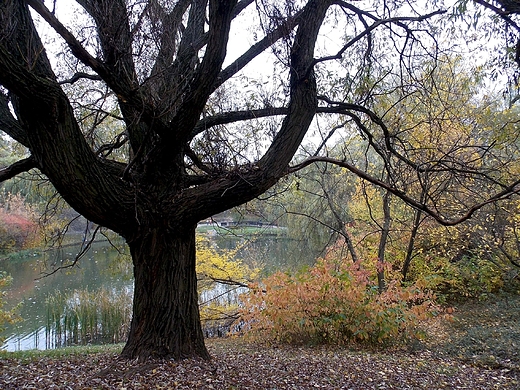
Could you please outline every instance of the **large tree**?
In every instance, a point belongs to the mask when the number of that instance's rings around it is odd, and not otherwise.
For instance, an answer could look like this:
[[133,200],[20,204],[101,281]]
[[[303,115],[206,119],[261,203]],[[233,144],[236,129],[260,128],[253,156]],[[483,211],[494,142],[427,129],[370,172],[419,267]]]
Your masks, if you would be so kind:
[[[128,341],[122,353],[127,358],[155,356],[179,358],[194,356],[209,358],[203,339],[199,317],[195,265],[195,230],[197,222],[259,196],[290,171],[289,165],[318,112],[335,115],[336,125],[323,142],[337,129],[357,126],[377,153],[389,153],[414,167],[418,166],[397,151],[389,131],[370,109],[371,94],[381,94],[386,76],[397,77],[414,70],[414,57],[426,54],[435,58],[436,42],[427,21],[443,12],[430,10],[401,2],[351,2],[339,0],[276,1],[228,0],[78,0],[65,20],[57,15],[72,2],[29,0],[3,0],[0,5],[0,129],[28,149],[28,157],[0,170],[0,181],[34,168],[46,176],[67,203],[88,219],[121,235],[129,245],[134,265],[135,289],[132,322]],[[265,60],[272,57],[279,87],[265,97],[261,80],[248,80],[242,72],[260,56],[257,66],[265,68]],[[257,39],[238,55],[230,51],[230,30]],[[366,122],[378,125],[384,134],[380,142],[371,138]],[[247,88],[257,87],[249,99],[239,96]],[[317,160],[322,144],[309,161]],[[332,77],[341,77],[341,84],[330,82]]]

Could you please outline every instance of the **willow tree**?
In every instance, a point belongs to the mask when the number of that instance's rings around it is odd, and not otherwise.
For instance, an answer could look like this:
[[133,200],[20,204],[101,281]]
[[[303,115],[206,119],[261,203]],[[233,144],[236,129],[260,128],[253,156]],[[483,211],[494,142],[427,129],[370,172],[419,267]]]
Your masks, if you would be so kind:
[[[422,25],[439,12],[421,15],[408,6],[399,11],[400,2],[385,2],[374,9],[372,3],[320,0],[276,2],[205,0],[80,0],[73,2],[30,0],[5,0],[0,3],[0,130],[27,148],[28,157],[1,170],[1,181],[35,168],[46,177],[66,202],[86,218],[121,235],[127,242],[133,259],[135,283],[133,313],[129,338],[121,355],[129,358],[155,356],[179,358],[194,356],[208,358],[199,319],[195,264],[195,228],[199,221],[259,196],[290,171],[289,165],[318,112],[340,115],[352,110],[366,116],[367,88],[354,88],[346,81],[343,89],[326,98],[327,66],[342,70],[345,80],[364,79],[373,67],[378,49],[387,51],[387,65],[394,49],[395,59],[403,60],[426,48],[433,51],[434,43],[420,46],[421,34],[433,38]],[[243,70],[258,57],[269,55],[273,58],[280,88],[268,99],[240,99],[240,92],[245,90]],[[255,37],[242,53],[229,54],[230,31]],[[256,96],[262,95],[262,82],[247,86],[257,87]],[[326,53],[328,43],[335,38],[338,42]],[[377,30],[382,30],[381,41],[373,40]],[[333,31],[326,41],[321,31]],[[245,133],[253,137],[244,141]]]

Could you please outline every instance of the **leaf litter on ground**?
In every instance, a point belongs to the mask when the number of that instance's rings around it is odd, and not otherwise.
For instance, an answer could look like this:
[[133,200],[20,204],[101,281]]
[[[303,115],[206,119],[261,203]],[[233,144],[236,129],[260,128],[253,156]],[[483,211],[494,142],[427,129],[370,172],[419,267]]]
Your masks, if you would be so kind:
[[428,326],[430,336],[426,341],[410,344],[407,348],[379,350],[353,349],[330,346],[313,347],[309,346],[264,345],[249,343],[241,338],[209,339],[206,344],[213,358],[209,361],[190,359],[182,361],[151,361],[142,362],[119,360],[117,352],[98,352],[81,355],[16,357],[5,352],[0,355],[0,389],[227,389],[488,389],[520,389],[520,359],[516,351],[520,341],[520,297],[503,300],[462,304],[455,308],[454,320],[449,322],[437,319]]

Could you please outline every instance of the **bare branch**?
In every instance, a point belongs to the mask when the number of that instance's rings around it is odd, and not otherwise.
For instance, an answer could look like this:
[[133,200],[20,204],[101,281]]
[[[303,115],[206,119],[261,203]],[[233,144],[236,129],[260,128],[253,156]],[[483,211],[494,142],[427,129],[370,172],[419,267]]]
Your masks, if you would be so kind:
[[94,75],[82,72],[79,72],[75,74],[69,79],[67,79],[60,81],[59,80],[59,84],[73,84],[78,81],[82,79],[88,79],[96,81],[99,81],[103,79],[98,75]]
[[103,157],[106,157],[111,154],[114,150],[119,148],[126,144],[128,141],[128,139],[125,132],[119,134],[116,138],[115,142],[101,146],[96,152],[96,155],[103,155]]
[[[473,170],[455,161],[451,161],[451,165],[447,166],[445,161],[441,159],[430,164],[424,164],[413,161],[401,153],[394,147],[393,142],[397,138],[391,134],[390,130],[382,119],[374,112],[364,106],[356,104],[339,102],[335,102],[323,96],[318,96],[318,99],[326,102],[331,106],[327,107],[319,107],[317,113],[338,113],[349,116],[356,124],[370,145],[381,157],[387,168],[389,163],[389,153],[419,173],[434,172],[453,172],[476,175],[484,177],[494,184],[505,188],[508,186],[501,183],[481,170]],[[380,128],[383,134],[384,150],[375,140],[374,136],[358,115],[354,114],[352,111],[366,115],[370,120]],[[490,146],[481,146],[480,149],[486,153]]]
[[0,169],[0,182],[8,180],[22,173],[38,167],[35,159],[31,155],[30,157],[18,161],[5,168]]
[[52,275],[62,270],[72,268],[77,265],[77,264],[89,250],[94,242],[97,234],[100,230],[102,226],[97,226],[93,233],[91,237],[88,241],[84,240],[82,246],[80,250],[76,255],[74,259],[71,263],[64,265],[58,267],[51,271],[47,273],[43,273],[43,276],[37,278],[36,281]]
[[446,13],[448,11],[442,10],[438,10],[429,14],[416,17],[397,17],[377,20],[373,24],[369,26],[359,34],[355,37],[349,40],[335,55],[319,58],[315,60],[314,65],[318,63],[332,60],[341,59],[345,51],[356,43],[364,37],[367,36],[378,27],[385,24],[395,23],[410,22],[420,22],[430,18],[434,16]]
[[508,198],[514,194],[520,193],[520,179],[507,186],[501,191],[494,194],[484,201],[476,204],[465,211],[463,215],[455,219],[447,219],[426,204],[412,198],[403,191],[398,189],[387,183],[376,178],[344,161],[331,158],[314,156],[307,159],[303,162],[289,168],[287,173],[293,173],[299,171],[307,166],[317,162],[324,162],[336,165],[345,168],[359,177],[390,192],[398,197],[413,208],[420,210],[433,217],[436,221],[445,226],[451,226],[456,225],[469,219],[477,211],[487,205]]

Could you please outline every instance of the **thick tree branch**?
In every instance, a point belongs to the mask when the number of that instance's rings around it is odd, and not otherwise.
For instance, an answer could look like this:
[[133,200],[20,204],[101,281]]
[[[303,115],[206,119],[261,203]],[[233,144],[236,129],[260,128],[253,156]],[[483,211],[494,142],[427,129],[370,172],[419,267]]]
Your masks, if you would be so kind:
[[259,165],[275,178],[281,177],[304,137],[316,112],[318,106],[316,81],[313,68],[315,43],[326,13],[330,6],[331,2],[316,0],[308,3],[300,17],[305,23],[300,23],[292,46],[291,59],[290,88],[290,98],[289,111],[271,145],[259,162]]
[[3,131],[15,140],[20,143],[26,147],[29,147],[29,141],[26,133],[24,129],[19,122],[12,114],[9,108],[9,99],[0,90],[0,131]]
[[98,74],[94,75],[83,72],[79,72],[74,74],[71,78],[60,81],[59,80],[59,84],[73,84],[78,81],[83,79],[87,79],[97,81],[101,81],[102,79]]
[[110,74],[102,62],[98,59],[92,56],[74,36],[55,16],[55,15],[48,10],[44,3],[38,0],[24,0],[63,38],[76,57],[86,65],[90,67],[106,81],[112,79]]
[[[131,207],[132,194],[126,185],[114,174],[114,164],[108,164],[95,156],[85,139],[76,119],[68,98],[58,84],[36,30],[26,3],[22,1],[11,1],[6,5],[0,6],[0,12],[17,21],[11,25],[11,30],[0,39],[0,83],[13,95],[13,102],[18,121],[22,124],[32,156],[36,160],[38,169],[49,178],[56,189],[71,206],[90,220],[113,229],[120,224],[130,226],[134,221],[121,206],[125,204]],[[32,63],[28,66],[27,58],[32,58]],[[5,104],[0,104],[5,111]],[[19,49],[24,47],[26,52]]]
[[196,154],[191,148],[187,148],[186,152],[186,156],[194,163],[194,165],[202,171],[209,175],[213,173],[211,169],[202,163],[199,158]]
[[212,127],[227,124],[234,123],[240,121],[255,119],[280,115],[286,115],[289,111],[289,109],[284,107],[279,107],[277,108],[272,107],[261,109],[226,112],[206,117],[200,120],[194,128],[190,137],[191,140],[197,135]]
[[190,88],[184,91],[182,103],[178,109],[175,116],[170,124],[170,131],[165,134],[160,134],[165,140],[175,141],[175,148],[186,143],[204,108],[209,95],[213,92],[213,87],[226,55],[226,51],[232,17],[232,12],[236,2],[231,0],[225,1],[209,0],[209,32],[208,41],[202,62],[197,68],[190,83]]
[[38,167],[35,159],[31,155],[30,157],[16,162],[5,168],[0,169],[0,182],[8,180],[22,173]]
[[[257,164],[238,167],[234,170],[226,172],[205,183],[193,188],[186,188],[176,199],[186,207],[197,221],[211,216],[230,207],[241,204],[263,193],[286,173],[288,164],[296,152],[302,140],[308,129],[317,109],[316,88],[316,83],[313,72],[309,71],[313,58],[315,41],[319,30],[330,4],[329,0],[311,0],[300,15],[301,23],[294,40],[291,58],[290,101],[286,116],[271,146]],[[203,192],[207,201],[201,203],[196,196]]]
[[159,50],[153,67],[150,75],[153,84],[160,84],[163,80],[159,77],[156,82],[154,79],[163,73],[172,63],[177,47],[177,34],[181,31],[182,19],[187,9],[191,5],[191,0],[182,0],[177,2],[171,12],[166,13],[162,6],[158,1],[154,0],[148,5],[148,11],[152,23],[160,24],[161,31],[160,36]]
[[[123,62],[118,54],[114,52],[114,42],[121,39],[121,31],[109,31],[118,35],[113,40],[106,30],[105,35],[100,37],[103,42],[103,38],[108,42],[104,45],[106,52],[107,61],[109,61],[108,66],[100,59],[91,55],[68,29],[45,7],[44,3],[38,0],[25,0],[65,41],[76,58],[96,72],[99,76],[117,95],[122,105],[123,110],[128,116],[132,117],[134,110],[124,110],[128,107],[137,107],[139,110],[138,116],[149,123],[154,122],[154,109],[144,102],[138,91],[137,79],[132,61],[131,38],[125,44],[128,51],[125,58],[127,60]],[[89,8],[90,0],[83,0],[80,2]],[[113,11],[102,15],[108,17],[115,16]],[[119,23],[110,19],[116,25],[111,27],[119,29]],[[100,16],[97,15],[98,22],[104,25],[104,22],[99,20]],[[126,15],[126,9],[124,9],[122,14]],[[92,75],[88,78],[95,79],[95,76]],[[91,13],[95,15],[94,11],[90,9]],[[117,50],[121,50],[121,47],[117,46]],[[155,122],[159,128],[160,123]],[[130,123],[133,118],[129,118]],[[128,132],[132,132],[132,127]],[[126,29],[127,35],[130,34]]]
[[272,31],[266,34],[266,36],[251,47],[235,61],[223,70],[219,75],[213,87],[213,91],[223,84],[232,77],[243,69],[248,64],[260,54],[273,45],[274,43],[282,38],[289,36],[294,29],[302,20],[300,17],[303,11],[303,10],[295,15],[286,19],[282,24]]
[[[107,82],[112,88],[112,84],[116,80],[118,89],[132,91],[138,88],[137,76],[133,60],[133,47],[132,49],[133,38],[129,24],[128,13],[126,7],[126,1],[122,0],[77,0],[93,18],[97,26],[99,41],[102,50],[104,67],[109,71],[112,83]],[[127,93],[123,95],[128,101],[130,94]],[[121,93],[114,89],[116,93]],[[99,74],[104,78],[103,74]]]

